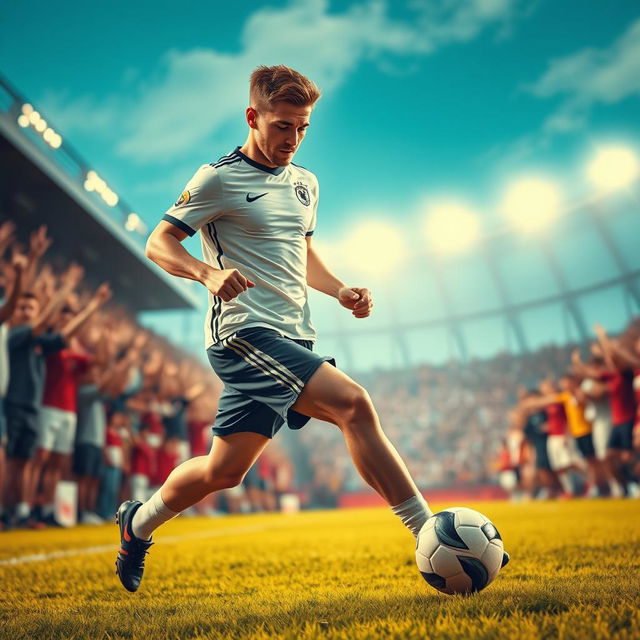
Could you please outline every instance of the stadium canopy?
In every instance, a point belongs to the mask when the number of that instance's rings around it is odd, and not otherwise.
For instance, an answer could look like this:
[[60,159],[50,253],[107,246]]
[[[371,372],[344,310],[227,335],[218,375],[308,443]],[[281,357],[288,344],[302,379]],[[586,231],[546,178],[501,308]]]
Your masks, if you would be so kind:
[[0,159],[2,170],[0,177],[0,220],[11,219],[16,223],[18,239],[23,243],[28,243],[29,233],[45,223],[53,243],[47,255],[49,260],[63,264],[76,261],[85,267],[85,277],[90,284],[110,281],[116,301],[135,312],[170,309],[194,309],[199,303],[188,282],[171,277],[144,256],[145,232],[137,215],[73,149],[51,123],[46,121],[6,80],[0,77]]

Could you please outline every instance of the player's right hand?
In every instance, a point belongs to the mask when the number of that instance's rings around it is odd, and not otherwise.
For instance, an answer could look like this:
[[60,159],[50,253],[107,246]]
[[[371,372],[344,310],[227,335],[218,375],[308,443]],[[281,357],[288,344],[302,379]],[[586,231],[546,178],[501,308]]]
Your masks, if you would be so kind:
[[206,285],[209,290],[215,295],[220,297],[224,302],[228,302],[249,288],[254,287],[254,283],[244,276],[236,269],[225,269],[221,270],[214,270],[207,280]]

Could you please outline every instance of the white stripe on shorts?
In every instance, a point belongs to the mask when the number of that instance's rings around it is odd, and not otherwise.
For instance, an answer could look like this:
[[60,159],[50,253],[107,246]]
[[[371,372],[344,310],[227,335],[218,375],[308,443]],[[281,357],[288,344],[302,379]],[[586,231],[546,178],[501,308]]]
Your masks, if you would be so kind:
[[[289,378],[284,375],[282,370],[274,368],[262,360],[255,354],[248,351],[246,347],[237,343],[235,338],[232,336],[222,340],[225,345],[250,364],[271,377],[281,384],[287,387],[299,394],[303,389],[293,383]],[[284,371],[288,371],[285,367]]]
[[281,363],[266,353],[260,350],[242,338],[234,336],[234,340],[238,343],[245,345],[248,350],[259,358],[277,368],[281,371],[283,375],[289,378],[293,384],[299,386],[301,392],[304,387],[304,383],[290,370]]

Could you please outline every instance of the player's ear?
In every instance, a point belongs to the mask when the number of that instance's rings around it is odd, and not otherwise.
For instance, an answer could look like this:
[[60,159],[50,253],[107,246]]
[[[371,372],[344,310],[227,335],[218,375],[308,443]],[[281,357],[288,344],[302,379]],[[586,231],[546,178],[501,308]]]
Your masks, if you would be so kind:
[[246,121],[250,128],[257,129],[257,114],[256,110],[252,107],[247,107],[246,112]]

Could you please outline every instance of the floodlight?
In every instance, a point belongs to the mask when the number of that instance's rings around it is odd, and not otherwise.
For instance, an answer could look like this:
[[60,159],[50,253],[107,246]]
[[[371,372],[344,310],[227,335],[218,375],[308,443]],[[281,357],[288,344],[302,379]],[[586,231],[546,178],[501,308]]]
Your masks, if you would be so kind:
[[435,203],[429,207],[425,227],[425,233],[427,241],[431,247],[440,253],[451,253],[463,251],[472,246],[477,242],[480,235],[480,229],[479,218],[475,211],[463,203],[452,200]]
[[554,182],[542,177],[526,177],[518,180],[508,187],[502,205],[503,212],[510,220],[514,227],[523,232],[533,232],[538,231],[546,227],[556,218],[560,211],[562,201],[560,189]]
[[608,146],[599,149],[587,167],[587,174],[589,181],[601,191],[610,191],[623,188],[629,185],[640,177],[640,165],[637,154],[630,148],[622,146]]
[[363,224],[355,229],[344,245],[345,258],[354,269],[370,273],[381,274],[394,270],[400,263],[407,252],[401,235],[393,225],[380,221],[372,221]]
[[28,127],[30,123],[28,118],[26,115],[22,114],[18,117],[17,121],[19,125],[20,126],[24,128]]
[[40,120],[40,113],[34,110],[30,112],[28,116],[30,123],[34,125]]
[[39,132],[44,132],[47,127],[47,123],[44,119],[40,119],[35,123],[34,128]]
[[25,116],[29,116],[34,110],[33,106],[28,103],[26,103],[22,105],[22,112]]
[[59,133],[55,133],[51,140],[50,145],[54,148],[58,148],[61,146],[62,142],[62,138]]

